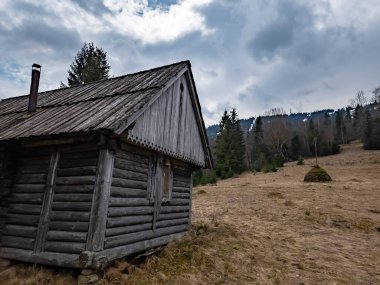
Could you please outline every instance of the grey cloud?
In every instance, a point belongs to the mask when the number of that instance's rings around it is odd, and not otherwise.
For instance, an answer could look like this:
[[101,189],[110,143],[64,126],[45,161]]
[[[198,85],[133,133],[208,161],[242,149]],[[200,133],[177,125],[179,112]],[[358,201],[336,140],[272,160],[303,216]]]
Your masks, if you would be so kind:
[[111,12],[104,4],[102,0],[93,0],[89,1],[85,0],[71,0],[75,3],[81,8],[86,11],[98,16],[99,16],[105,13],[111,13]]

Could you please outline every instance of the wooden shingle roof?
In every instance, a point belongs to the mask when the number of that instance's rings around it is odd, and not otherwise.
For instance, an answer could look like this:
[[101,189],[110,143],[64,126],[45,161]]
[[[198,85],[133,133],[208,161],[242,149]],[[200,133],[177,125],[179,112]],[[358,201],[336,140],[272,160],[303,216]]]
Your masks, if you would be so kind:
[[37,111],[29,115],[27,113],[29,95],[0,100],[0,141],[5,140],[67,133],[86,132],[100,130],[108,130],[118,133],[125,123],[127,119],[140,110],[175,77],[186,68],[190,69],[190,64],[186,61],[109,79],[86,84],[76,87],[66,88],[38,93]]

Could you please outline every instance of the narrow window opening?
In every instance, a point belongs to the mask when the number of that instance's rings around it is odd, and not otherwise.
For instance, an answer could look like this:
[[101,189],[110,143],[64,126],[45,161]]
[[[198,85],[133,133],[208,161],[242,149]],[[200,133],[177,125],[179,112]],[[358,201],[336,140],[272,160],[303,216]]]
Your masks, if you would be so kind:
[[171,163],[169,159],[167,158],[164,163],[163,168],[163,183],[162,187],[163,191],[163,198],[166,199],[170,199],[171,177]]

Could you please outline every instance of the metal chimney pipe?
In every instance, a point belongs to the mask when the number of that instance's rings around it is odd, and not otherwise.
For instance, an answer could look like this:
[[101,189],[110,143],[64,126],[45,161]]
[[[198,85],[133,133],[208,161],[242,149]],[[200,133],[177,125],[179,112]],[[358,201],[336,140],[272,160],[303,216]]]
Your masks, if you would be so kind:
[[30,114],[36,111],[39,82],[41,69],[41,65],[37,64],[33,64],[32,66],[31,83],[29,100],[28,109],[28,114]]

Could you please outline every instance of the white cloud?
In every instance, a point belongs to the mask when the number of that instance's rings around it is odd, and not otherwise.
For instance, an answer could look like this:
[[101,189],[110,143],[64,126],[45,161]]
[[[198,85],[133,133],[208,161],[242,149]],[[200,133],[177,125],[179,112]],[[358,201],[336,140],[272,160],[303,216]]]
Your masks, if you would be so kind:
[[113,0],[106,0],[104,3],[114,14],[104,15],[104,19],[110,23],[115,29],[125,35],[141,41],[145,44],[156,44],[160,42],[166,42],[173,41],[189,33],[199,31],[203,36],[212,33],[212,29],[209,29],[205,24],[205,18],[196,10],[211,3],[211,0],[184,0],[177,4],[170,6],[168,10],[159,7],[152,8],[148,6],[148,1],[136,0],[129,0],[124,2]]

